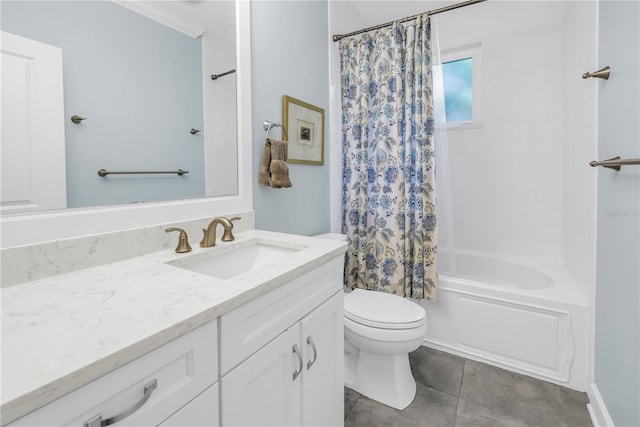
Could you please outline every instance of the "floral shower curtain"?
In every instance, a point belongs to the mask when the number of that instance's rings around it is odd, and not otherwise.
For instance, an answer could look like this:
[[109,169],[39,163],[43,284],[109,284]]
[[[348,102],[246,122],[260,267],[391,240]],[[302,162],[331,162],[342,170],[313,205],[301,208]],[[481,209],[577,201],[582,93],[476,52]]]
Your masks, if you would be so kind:
[[359,38],[343,39],[340,44],[342,100],[343,185],[342,214],[343,231],[349,239],[345,270],[345,280],[348,286],[387,292],[405,297],[437,299],[436,253],[437,239],[433,147],[434,121],[430,42],[431,30],[429,17],[425,14],[404,25],[398,23]]

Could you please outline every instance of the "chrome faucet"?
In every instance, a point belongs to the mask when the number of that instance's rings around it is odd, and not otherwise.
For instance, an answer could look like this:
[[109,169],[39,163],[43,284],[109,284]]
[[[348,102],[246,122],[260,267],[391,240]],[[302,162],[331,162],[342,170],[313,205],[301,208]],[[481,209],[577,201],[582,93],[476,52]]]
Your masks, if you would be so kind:
[[200,242],[200,247],[211,247],[215,246],[216,242],[216,233],[217,225],[220,224],[224,227],[224,232],[221,240],[226,242],[227,241],[233,241],[234,239],[233,232],[232,234],[233,225],[232,221],[240,220],[240,217],[236,217],[229,219],[222,217],[215,217],[210,223],[207,228],[202,230],[204,234],[203,238]]

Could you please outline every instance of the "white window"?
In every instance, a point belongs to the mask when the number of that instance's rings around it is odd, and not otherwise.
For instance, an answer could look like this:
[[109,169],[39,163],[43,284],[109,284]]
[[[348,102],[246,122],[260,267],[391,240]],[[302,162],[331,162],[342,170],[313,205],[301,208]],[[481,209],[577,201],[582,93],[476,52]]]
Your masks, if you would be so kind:
[[480,45],[475,45],[446,50],[441,53],[442,71],[444,86],[444,101],[446,113],[446,123],[448,129],[459,129],[479,126],[481,122],[481,66]]

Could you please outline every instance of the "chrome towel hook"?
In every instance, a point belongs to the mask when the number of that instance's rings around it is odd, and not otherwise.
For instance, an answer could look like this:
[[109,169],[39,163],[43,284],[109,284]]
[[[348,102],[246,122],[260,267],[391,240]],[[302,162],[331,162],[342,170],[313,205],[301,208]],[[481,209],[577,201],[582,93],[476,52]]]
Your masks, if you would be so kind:
[[287,136],[286,128],[282,126],[283,125],[277,122],[265,121],[263,123],[263,128],[266,132],[265,137],[265,141],[268,137],[269,133],[271,129],[277,127],[281,127],[285,138],[288,139],[288,134]]
[[584,73],[582,76],[583,79],[592,78],[590,77],[605,79],[603,80],[608,80],[610,76],[611,71],[609,66],[607,66],[597,71]]

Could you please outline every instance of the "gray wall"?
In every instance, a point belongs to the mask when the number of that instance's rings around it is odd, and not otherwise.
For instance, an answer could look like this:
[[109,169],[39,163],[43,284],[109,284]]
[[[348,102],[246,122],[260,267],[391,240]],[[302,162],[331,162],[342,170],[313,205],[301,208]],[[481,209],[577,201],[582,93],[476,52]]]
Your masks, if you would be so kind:
[[[253,170],[254,187],[253,202],[256,218],[256,228],[305,235],[310,235],[329,231],[329,223],[328,108],[329,104],[328,53],[329,36],[328,31],[328,3],[324,1],[251,1],[252,57]],[[325,135],[324,156],[325,162],[324,166],[290,164],[290,177],[293,187],[285,189],[275,189],[258,186],[257,181],[263,150],[265,133],[261,125],[264,120],[282,122],[282,98],[284,94],[325,109]],[[280,138],[281,134],[279,128],[271,132],[272,137]]]
[[[626,166],[620,172],[598,168],[598,231],[596,288],[595,381],[615,426],[640,426],[640,294],[640,166]],[[638,120],[640,116],[640,2],[603,1],[599,3],[600,12],[599,65],[610,65],[613,72],[609,81],[600,81],[598,159],[606,159],[619,155],[624,158],[637,158],[640,154],[640,126]]]
[[[204,196],[203,136],[189,134],[190,128],[203,129],[202,63],[201,42],[109,1],[2,1],[2,30],[61,48],[63,58],[68,207],[95,206]],[[189,170],[189,174],[179,177],[175,175],[135,175],[100,177],[96,173],[101,167],[110,170]],[[69,119],[74,113],[88,118],[80,125],[72,124]]]

